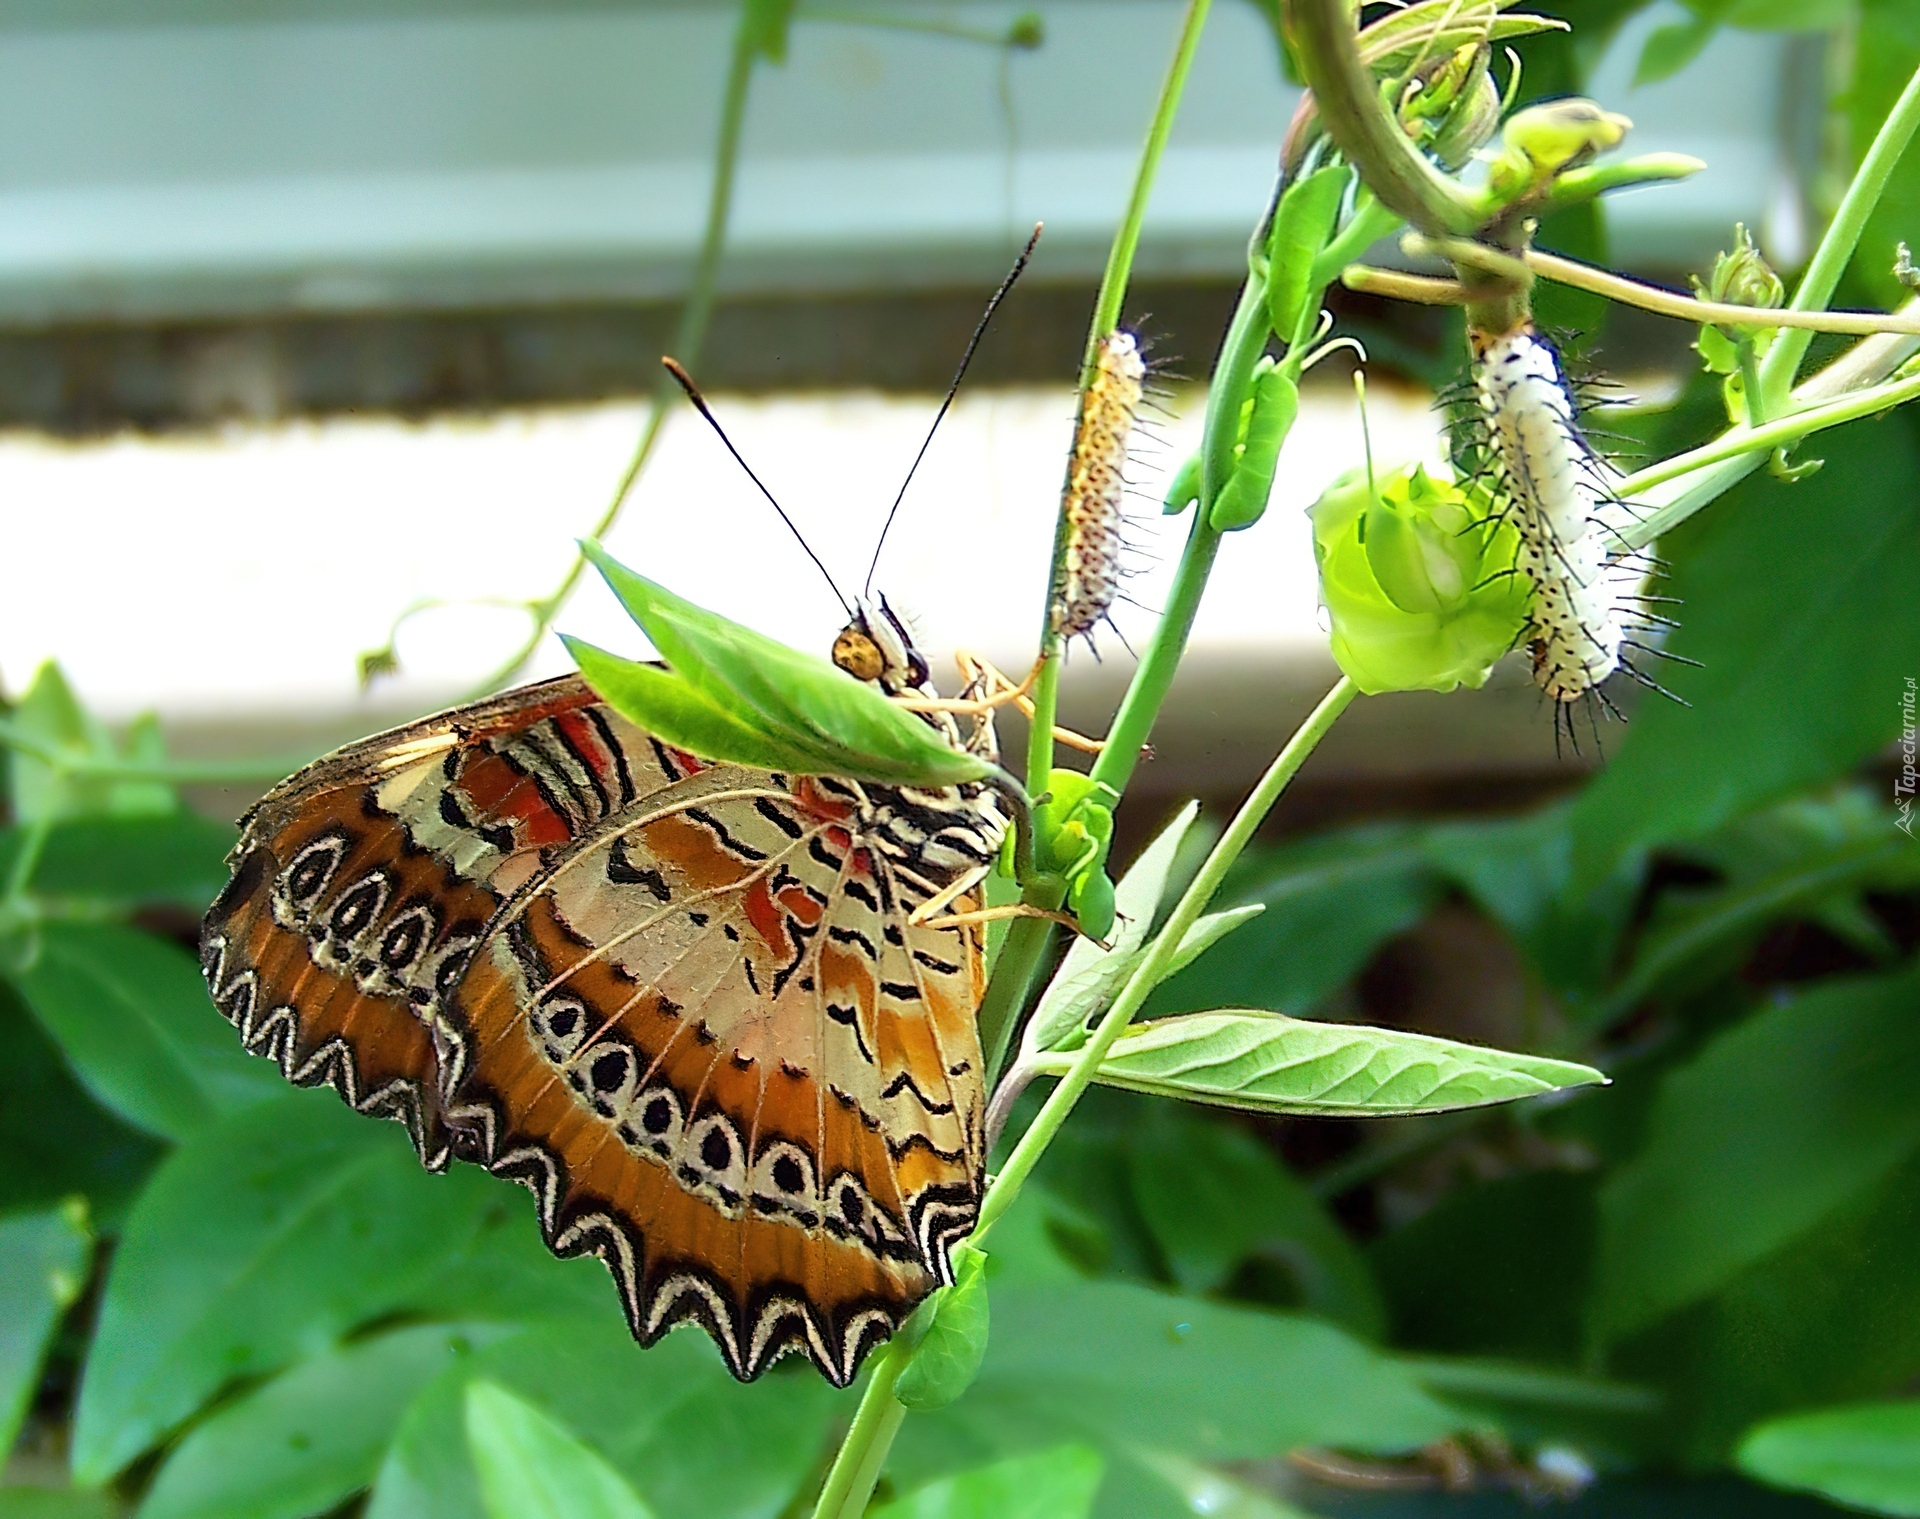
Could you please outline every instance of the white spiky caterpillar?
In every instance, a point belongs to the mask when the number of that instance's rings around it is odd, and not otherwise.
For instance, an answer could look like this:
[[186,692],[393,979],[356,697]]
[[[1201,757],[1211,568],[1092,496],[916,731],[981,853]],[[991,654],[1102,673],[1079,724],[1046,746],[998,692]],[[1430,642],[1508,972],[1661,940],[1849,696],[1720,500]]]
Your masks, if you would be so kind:
[[1087,635],[1108,616],[1119,591],[1124,536],[1123,501],[1128,444],[1142,398],[1147,370],[1135,334],[1118,328],[1101,342],[1083,398],[1063,499],[1066,540],[1052,607],[1053,631],[1063,639]]
[[1520,540],[1518,569],[1535,587],[1527,636],[1536,682],[1555,702],[1570,703],[1594,690],[1621,665],[1628,618],[1636,612],[1645,569],[1617,538],[1618,503],[1609,486],[1607,468],[1588,445],[1579,423],[1578,408],[1552,344],[1526,324],[1498,336],[1474,333],[1475,383],[1498,493]]

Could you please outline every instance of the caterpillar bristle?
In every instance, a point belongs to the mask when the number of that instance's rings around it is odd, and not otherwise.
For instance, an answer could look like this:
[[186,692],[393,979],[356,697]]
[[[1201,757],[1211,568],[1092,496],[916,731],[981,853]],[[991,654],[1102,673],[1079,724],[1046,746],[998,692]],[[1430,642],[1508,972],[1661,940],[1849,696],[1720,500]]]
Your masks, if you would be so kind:
[[1068,530],[1052,599],[1052,631],[1064,642],[1080,636],[1093,648],[1093,631],[1102,621],[1113,627],[1109,613],[1119,591],[1121,554],[1126,550],[1124,500],[1131,488],[1125,470],[1148,371],[1138,336],[1127,329],[1116,329],[1100,343],[1084,393],[1068,469],[1062,508]]
[[1605,403],[1599,383],[1570,381],[1559,349],[1527,323],[1504,333],[1470,332],[1475,357],[1470,378],[1475,407],[1453,407],[1448,438],[1457,472],[1486,492],[1489,530],[1511,528],[1518,541],[1510,573],[1527,575],[1535,587],[1529,618],[1521,638],[1530,652],[1535,683],[1555,705],[1556,749],[1562,737],[1579,749],[1572,708],[1585,699],[1598,745],[1597,710],[1620,715],[1599,687],[1618,670],[1651,685],[1625,662],[1628,648],[1666,657],[1666,652],[1628,637],[1670,623],[1647,612],[1644,583],[1660,569],[1654,555],[1627,548],[1624,534],[1643,514],[1618,496],[1615,471],[1593,446],[1595,436],[1582,423],[1584,408]]

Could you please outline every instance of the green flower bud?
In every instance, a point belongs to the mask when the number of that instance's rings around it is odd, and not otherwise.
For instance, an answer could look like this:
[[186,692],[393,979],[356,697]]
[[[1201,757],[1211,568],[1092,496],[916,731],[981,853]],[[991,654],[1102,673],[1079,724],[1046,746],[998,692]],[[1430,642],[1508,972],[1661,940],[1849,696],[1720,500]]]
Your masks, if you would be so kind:
[[1582,165],[1602,151],[1618,145],[1633,125],[1627,117],[1606,111],[1590,99],[1570,97],[1529,107],[1510,116],[1503,131],[1503,150],[1490,169],[1489,188],[1496,201],[1508,203],[1543,192],[1559,172]]
[[1401,126],[1413,140],[1433,153],[1449,171],[1460,168],[1491,138],[1499,123],[1502,97],[1487,68],[1491,49],[1482,42],[1464,45],[1415,77],[1404,89],[1398,114]]
[[1519,561],[1517,538],[1511,527],[1486,525],[1484,506],[1477,506],[1463,489],[1414,464],[1380,477],[1372,490],[1365,467],[1342,475],[1310,509],[1322,599],[1332,620],[1332,651],[1342,670],[1370,695],[1389,690],[1479,688],[1498,660],[1514,646],[1526,621],[1532,587],[1525,577],[1504,573]]
[[[1785,301],[1785,286],[1759,252],[1743,224],[1735,224],[1735,248],[1718,256],[1705,286],[1695,277],[1692,282],[1701,299],[1762,309],[1778,309]],[[1695,345],[1708,372],[1732,376],[1739,374],[1741,342],[1749,342],[1756,357],[1765,354],[1778,330],[1769,328],[1731,328],[1705,324]]]

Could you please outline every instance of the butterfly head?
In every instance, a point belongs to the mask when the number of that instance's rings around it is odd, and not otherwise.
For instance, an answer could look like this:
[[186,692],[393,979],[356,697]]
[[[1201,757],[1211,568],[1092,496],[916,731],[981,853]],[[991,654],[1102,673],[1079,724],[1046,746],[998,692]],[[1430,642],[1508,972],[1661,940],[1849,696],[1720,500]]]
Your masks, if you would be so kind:
[[914,647],[908,629],[882,596],[873,600],[862,599],[857,605],[852,619],[834,640],[831,657],[836,666],[863,682],[878,684],[887,695],[921,694],[931,678],[926,658]]

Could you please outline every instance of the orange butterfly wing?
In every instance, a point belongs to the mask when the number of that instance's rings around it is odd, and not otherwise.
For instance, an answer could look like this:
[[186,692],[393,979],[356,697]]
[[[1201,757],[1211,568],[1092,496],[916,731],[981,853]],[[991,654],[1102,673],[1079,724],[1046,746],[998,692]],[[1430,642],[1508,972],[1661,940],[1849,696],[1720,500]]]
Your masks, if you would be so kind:
[[458,1153],[525,1182],[537,1196],[544,1238],[559,1254],[598,1253],[613,1269],[635,1337],[648,1344],[683,1320],[702,1323],[743,1380],[789,1351],[804,1353],[838,1385],[947,1272],[947,1247],[971,1228],[981,1190],[983,1082],[974,1018],[983,981],[978,928],[912,925],[910,909],[992,851],[999,823],[990,806],[956,792],[917,793],[709,765],[657,743],[567,677],[361,743],[319,762],[274,790],[247,820],[230,887],[210,912],[203,944],[210,987],[251,1049],[274,1056],[293,1081],[332,1084],[359,1109],[401,1118],[432,1169]]

